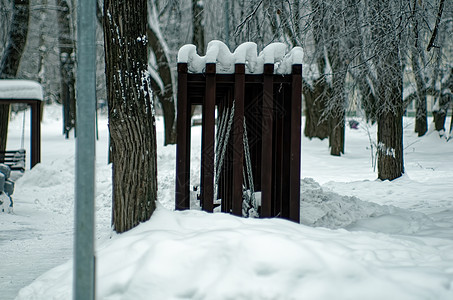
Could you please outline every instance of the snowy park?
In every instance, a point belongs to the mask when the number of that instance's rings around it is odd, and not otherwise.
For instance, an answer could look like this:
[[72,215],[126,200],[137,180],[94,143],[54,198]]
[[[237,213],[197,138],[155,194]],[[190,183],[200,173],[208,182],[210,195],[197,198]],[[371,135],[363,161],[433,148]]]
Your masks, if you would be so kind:
[[[453,145],[431,128],[426,136],[419,138],[413,132],[414,118],[404,118],[404,140],[405,176],[390,182],[377,180],[373,169],[369,136],[374,137],[376,128],[359,119],[359,129],[346,128],[346,154],[340,157],[330,156],[326,141],[302,139],[301,194],[301,225],[277,218],[267,219],[240,218],[222,213],[207,213],[196,210],[174,212],[175,145],[163,146],[163,121],[157,118],[158,156],[158,207],[150,220],[123,234],[117,234],[111,230],[111,165],[107,165],[108,145],[107,117],[99,115],[99,139],[96,144],[96,299],[410,299],[452,299],[453,293]],[[72,269],[74,214],[74,140],[61,138],[61,106],[45,106],[42,128],[42,162],[31,170],[27,170],[16,183],[13,214],[0,213],[1,290],[2,299],[70,299],[72,294]],[[24,115],[18,114],[11,119],[8,144],[13,148],[19,147]],[[192,126],[192,175],[199,171],[200,126]],[[26,113],[26,125],[30,122]]]

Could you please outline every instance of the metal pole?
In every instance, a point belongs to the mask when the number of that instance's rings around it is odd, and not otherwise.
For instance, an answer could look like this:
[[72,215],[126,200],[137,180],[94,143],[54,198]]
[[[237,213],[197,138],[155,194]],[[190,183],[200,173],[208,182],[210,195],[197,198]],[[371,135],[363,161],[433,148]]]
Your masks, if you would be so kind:
[[96,25],[95,20],[96,4],[95,0],[82,0],[78,2],[77,13],[78,19],[77,42],[77,78],[76,82],[77,102],[77,127],[76,150],[76,175],[75,196],[76,200],[75,211],[75,236],[73,297],[77,300],[92,300],[95,296],[95,272],[94,249],[94,193],[95,141],[95,111],[94,107],[95,99],[95,39]]

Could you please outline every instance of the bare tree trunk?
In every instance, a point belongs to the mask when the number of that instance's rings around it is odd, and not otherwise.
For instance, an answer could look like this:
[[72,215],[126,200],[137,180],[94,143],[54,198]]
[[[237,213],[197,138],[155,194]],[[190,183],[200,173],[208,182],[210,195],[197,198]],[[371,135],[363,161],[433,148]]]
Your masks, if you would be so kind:
[[419,40],[418,24],[418,20],[415,16],[417,9],[417,1],[415,0],[413,3],[413,16],[414,24],[413,28],[414,36],[414,41],[415,45],[411,48],[412,56],[411,60],[412,64],[412,68],[415,77],[417,98],[416,99],[416,111],[415,130],[418,134],[418,136],[423,136],[427,131],[427,101],[426,96],[425,81],[423,77],[422,70],[420,63],[423,53]]
[[424,87],[424,82],[422,72],[420,65],[418,61],[418,55],[412,55],[412,63],[414,74],[416,81],[417,96],[416,99],[416,111],[415,130],[418,134],[418,136],[423,136],[427,131],[428,124],[427,119],[427,103],[426,90]]
[[315,82],[313,89],[305,88],[304,87],[303,91],[305,106],[305,114],[306,118],[305,122],[304,135],[310,139],[316,137],[322,140],[328,137],[330,132],[330,125],[328,120],[321,117],[326,109],[328,96],[327,94],[330,94],[330,91],[327,85],[323,79],[320,79]]
[[57,0],[57,6],[59,7],[58,14],[59,43],[60,57],[60,65],[61,87],[60,101],[63,105],[63,133],[68,139],[71,129],[75,128],[76,120],[75,87],[75,81],[73,69],[74,69],[74,62],[75,58],[74,43],[71,31],[71,14],[69,5],[67,0]]
[[193,28],[192,43],[197,47],[197,51],[200,55],[204,55],[205,47],[204,29],[204,25],[202,24],[204,11],[203,2],[198,0],[192,0],[192,30]]
[[393,47],[393,52],[387,53],[387,58],[381,58],[386,62],[377,69],[379,82],[378,91],[378,98],[380,109],[377,116],[378,120],[377,144],[378,156],[378,178],[382,180],[392,180],[398,178],[404,173],[403,152],[403,129],[402,120],[403,114],[402,87],[402,70],[398,56],[398,47]]
[[440,132],[445,131],[445,124],[448,110],[450,102],[450,100],[448,96],[441,95],[438,101],[439,101],[439,109],[437,110],[433,110],[432,115],[433,113],[433,121],[435,124],[435,130]]
[[[451,97],[450,95],[446,94],[442,94],[442,92],[439,92],[438,102],[436,106],[437,106],[437,109],[433,109],[433,120],[435,124],[435,130],[439,131],[440,132],[445,131],[445,125],[448,109],[450,105]],[[453,90],[453,68],[451,68],[450,71],[449,79],[443,86],[447,87],[448,89]],[[442,87],[441,90],[443,89]]]
[[338,112],[338,116],[331,118],[331,129],[329,139],[329,143],[331,150],[331,155],[338,156],[344,154],[345,136],[345,115],[344,111]]
[[403,128],[402,124],[403,110],[402,92],[403,90],[403,70],[399,50],[400,36],[394,34],[395,23],[400,21],[394,17],[391,0],[383,1],[377,1],[370,3],[371,9],[371,13],[374,18],[372,25],[371,31],[376,47],[376,56],[374,60],[377,76],[377,121],[378,125],[377,140],[378,178],[382,180],[392,180],[400,177],[404,173],[403,150]]
[[161,42],[151,26],[147,26],[147,31],[149,40],[149,44],[156,58],[157,66],[157,70],[164,86],[162,91],[157,85],[153,90],[161,104],[164,116],[164,130],[165,132],[164,145],[175,144],[176,142],[175,115],[176,117],[172,76],[170,67],[170,63],[164,48]]
[[111,138],[113,169],[113,204],[112,221],[115,232],[124,232],[149,219],[156,207],[157,189],[156,142],[155,123],[151,101],[151,91],[147,72],[148,64],[148,40],[146,35],[147,29],[147,0],[128,1],[114,0],[104,0],[104,26],[107,92],[109,108],[109,126]]
[[[15,78],[18,70],[22,54],[25,48],[25,42],[27,39],[29,15],[29,0],[15,0],[13,3],[13,10],[12,23],[10,29],[7,48],[4,51],[3,56],[0,62],[0,79],[11,78]],[[9,118],[9,111],[10,109],[9,105],[0,105],[0,151],[5,151],[7,139]]]

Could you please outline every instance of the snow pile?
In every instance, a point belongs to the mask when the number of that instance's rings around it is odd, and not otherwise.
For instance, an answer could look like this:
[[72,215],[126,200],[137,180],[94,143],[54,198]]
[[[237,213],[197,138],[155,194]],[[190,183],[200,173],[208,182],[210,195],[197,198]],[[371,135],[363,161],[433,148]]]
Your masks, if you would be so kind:
[[301,181],[301,223],[309,226],[318,227],[324,227],[332,229],[345,228],[352,230],[363,230],[396,234],[413,234],[432,225],[432,220],[424,214],[419,212],[413,212],[390,205],[381,205],[371,202],[363,201],[356,197],[352,196],[343,196],[329,190],[324,190],[317,182],[310,178],[306,178]]
[[34,81],[28,80],[12,80],[7,79],[3,80],[0,80],[0,99],[21,99],[23,100],[28,99],[39,100],[43,101],[43,93],[42,86],[38,83]]
[[[209,214],[199,211],[174,212],[175,145],[163,147],[163,118],[156,118],[158,138],[158,196],[160,205],[151,220],[124,234],[111,233],[111,166],[107,165],[108,143],[107,119],[100,115],[100,139],[97,143],[96,190],[96,221],[97,299],[395,299],[453,299],[453,185],[452,145],[434,133],[419,139],[413,131],[414,118],[404,118],[406,175],[393,182],[376,180],[370,162],[369,137],[364,125],[355,130],[346,127],[346,153],[341,157],[329,156],[328,141],[303,139],[302,175],[309,178],[301,180],[302,225],[279,219],[246,219],[220,213]],[[42,134],[43,140],[42,163],[26,173],[16,184],[14,214],[0,214],[0,251],[2,255],[0,289],[2,299],[13,299],[21,289],[17,299],[70,299],[72,294],[72,261],[67,262],[72,255],[74,188],[74,139],[63,139],[61,132],[61,106],[46,106]],[[191,130],[191,184],[198,185],[202,128],[195,126]],[[22,117],[12,117],[8,142],[12,146],[20,144]],[[370,128],[375,137],[376,125]]]
[[[389,237],[385,235],[312,228],[279,219],[244,219],[225,214],[210,214],[198,211],[173,212],[159,207],[151,220],[126,233],[114,236],[97,251],[97,299],[386,299],[448,299],[453,296],[452,282],[453,271],[445,266],[453,264],[453,245],[443,252],[416,239],[402,240]],[[43,275],[31,285],[21,290],[16,299],[70,299],[72,292],[72,262],[69,262]]]
[[274,73],[279,74],[291,74],[291,65],[298,64],[302,64],[304,55],[302,47],[294,47],[288,54],[286,45],[282,43],[272,43],[265,47],[258,55],[257,52],[257,45],[252,42],[247,42],[239,45],[232,54],[227,46],[221,41],[214,40],[208,43],[206,54],[205,56],[199,56],[196,50],[196,46],[192,44],[188,44],[181,47],[178,53],[178,63],[187,63],[189,72],[194,73],[203,73],[206,63],[216,63],[216,72],[219,73],[229,74],[234,73],[235,64],[246,64],[246,73],[255,74],[259,74],[263,73],[264,64],[274,64]]

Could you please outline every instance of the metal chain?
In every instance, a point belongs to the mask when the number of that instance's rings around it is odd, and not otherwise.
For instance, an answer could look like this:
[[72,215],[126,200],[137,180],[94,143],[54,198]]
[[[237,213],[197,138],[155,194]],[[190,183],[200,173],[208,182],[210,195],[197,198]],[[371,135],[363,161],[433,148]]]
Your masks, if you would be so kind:
[[220,159],[218,165],[215,176],[215,193],[214,198],[217,198],[218,188],[218,183],[220,175],[220,171],[222,170],[223,163],[228,142],[231,129],[234,117],[235,105],[235,100],[233,100],[233,102],[230,114],[228,121],[225,135],[221,151]]
[[243,140],[245,155],[246,164],[249,189],[250,191],[250,203],[252,207],[253,207],[255,212],[251,214],[249,209],[249,215],[255,217],[259,216],[258,215],[258,209],[255,197],[254,190],[253,176],[252,169],[250,154],[248,139],[247,132],[246,123],[245,116],[243,122],[244,129]]
[[215,175],[214,175],[215,177],[218,172],[217,171],[219,160],[220,151],[222,147],[224,140],[224,132],[226,127],[225,126],[228,114],[228,112],[229,108],[226,108],[223,112],[219,122],[219,129],[217,133],[216,140],[216,147],[214,164],[215,164],[214,169]]

